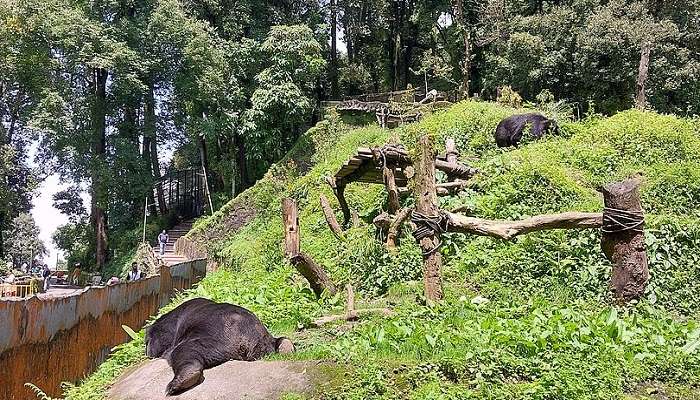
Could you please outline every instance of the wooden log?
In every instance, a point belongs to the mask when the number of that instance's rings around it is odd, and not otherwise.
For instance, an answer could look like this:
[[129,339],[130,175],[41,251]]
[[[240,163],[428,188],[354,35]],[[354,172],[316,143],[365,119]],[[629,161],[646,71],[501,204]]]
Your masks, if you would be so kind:
[[[365,309],[359,309],[355,310],[353,321],[367,315],[379,315],[385,317],[389,317],[394,314],[392,310],[388,308],[369,308]],[[310,323],[311,327],[318,328],[330,323],[340,321],[348,321],[346,314],[341,314],[339,315],[334,315],[322,317],[315,320]]]
[[346,310],[345,319],[349,321],[358,319],[358,314],[355,309],[355,297],[354,290],[351,284],[346,284],[347,299],[346,300]]
[[453,213],[444,212],[448,219],[448,232],[466,233],[493,237],[506,240],[510,240],[519,235],[542,230],[600,228],[602,225],[603,213],[595,213],[569,212],[557,214],[540,215],[518,221],[490,220],[465,216]]
[[404,149],[394,146],[387,145],[381,148],[373,148],[372,150],[375,161],[378,164],[383,163],[385,159],[388,165],[401,166],[405,166],[410,165],[412,161],[407,151]]
[[472,168],[460,163],[449,163],[445,161],[437,159],[433,162],[435,163],[435,168],[444,172],[452,179],[455,178],[468,179],[472,177],[478,173],[478,169]]
[[334,285],[323,268],[314,262],[312,258],[300,251],[300,241],[298,215],[297,203],[292,198],[283,198],[282,205],[283,220],[285,232],[285,255],[300,273],[306,278],[315,294],[320,297],[325,289],[329,294],[334,295],[337,291]]
[[309,283],[316,296],[320,297],[325,290],[331,295],[335,295],[337,293],[337,289],[323,268],[314,262],[314,260],[309,256],[302,252],[299,252],[290,258],[290,261],[301,274]]
[[456,149],[456,144],[454,140],[455,139],[449,138],[446,141],[446,159],[447,163],[452,164],[457,164],[457,162],[459,154]]
[[404,207],[397,214],[393,221],[391,221],[388,230],[387,239],[386,243],[387,249],[392,250],[396,249],[397,244],[401,226],[408,220],[412,212],[412,208]]
[[300,236],[298,222],[298,212],[296,202],[290,198],[284,198],[282,201],[282,208],[285,237],[285,249],[284,253],[287,258],[294,256],[300,252]]
[[320,197],[320,201],[321,207],[325,217],[327,223],[330,229],[338,239],[343,237],[343,231],[340,225],[337,220],[328,200],[325,195],[321,194]]
[[[414,166],[416,170],[416,183],[415,187],[416,199],[416,211],[425,216],[435,216],[439,214],[438,201],[435,183],[435,151],[429,135],[422,135],[418,141],[418,155]],[[424,290],[426,298],[429,302],[440,301],[443,297],[443,293],[441,281],[441,271],[442,257],[440,252],[436,250],[440,243],[438,234],[434,233],[420,239],[419,243],[423,252],[424,264],[423,274],[424,282]]]
[[[643,224],[643,213],[639,193],[639,187],[642,182],[638,179],[630,179],[625,181],[606,185],[603,189],[604,200],[606,208],[605,213],[610,213],[606,218],[601,243],[602,250],[613,265],[612,277],[610,285],[616,297],[623,302],[640,298],[643,294],[649,279],[648,259],[645,246]],[[609,217],[622,223],[631,229],[625,229]],[[637,216],[642,219],[637,222]],[[615,210],[623,210],[621,213]]]
[[382,231],[387,232],[393,220],[393,218],[386,212],[382,212],[382,213],[378,215],[373,219],[373,223],[376,227]]
[[326,176],[325,180],[331,187],[339,203],[339,205],[343,214],[343,226],[347,227],[351,217],[350,209],[344,196],[345,185],[344,180],[337,181],[334,177]]
[[393,168],[390,168],[385,165],[383,168],[383,178],[386,188],[388,195],[388,208],[390,214],[395,214],[400,207],[400,203],[398,190],[395,178],[395,172]]

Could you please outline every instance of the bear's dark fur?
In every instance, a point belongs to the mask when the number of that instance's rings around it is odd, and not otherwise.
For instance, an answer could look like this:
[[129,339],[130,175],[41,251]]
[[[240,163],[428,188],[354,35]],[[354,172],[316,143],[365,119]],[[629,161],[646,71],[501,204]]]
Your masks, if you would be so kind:
[[502,120],[498,125],[495,132],[495,137],[498,147],[502,147],[517,146],[523,136],[523,131],[529,123],[532,127],[532,137],[536,139],[540,138],[546,133],[559,134],[559,129],[557,123],[540,114],[534,113],[514,115]]
[[274,338],[255,315],[242,307],[224,303],[218,303],[202,298],[196,298],[183,303],[154,322],[146,331],[146,353],[149,358],[165,358],[173,370],[175,376],[166,389],[166,395],[177,394],[202,382],[204,369],[216,366],[230,360],[254,361],[274,352],[293,352],[293,346],[287,338]]

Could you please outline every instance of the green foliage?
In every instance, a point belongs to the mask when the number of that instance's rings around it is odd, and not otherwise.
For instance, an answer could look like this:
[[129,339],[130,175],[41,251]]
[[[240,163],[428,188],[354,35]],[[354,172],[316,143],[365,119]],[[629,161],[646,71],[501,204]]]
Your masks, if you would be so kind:
[[504,86],[501,90],[499,95],[496,100],[499,104],[510,107],[514,108],[518,108],[522,107],[523,100],[521,96],[514,90],[509,86]]
[[[225,266],[179,300],[196,296],[237,303],[255,312],[274,332],[291,336],[298,345],[300,359],[330,358],[350,368],[338,387],[331,388],[320,397],[326,399],[408,398],[413,399],[613,399],[634,394],[652,380],[663,386],[671,398],[696,397],[700,376],[699,288],[695,278],[699,273],[700,219],[691,204],[697,203],[692,171],[699,169],[697,121],[632,110],[609,118],[591,117],[579,123],[562,122],[562,135],[524,144],[516,149],[497,149],[492,134],[501,118],[523,111],[484,102],[464,102],[393,133],[410,149],[419,134],[430,134],[437,146],[450,136],[457,141],[462,159],[482,170],[471,189],[441,200],[443,207],[468,206],[475,216],[490,218],[519,218],[541,213],[573,210],[598,211],[603,206],[597,187],[639,172],[643,175],[642,196],[647,213],[646,233],[651,279],[645,299],[628,307],[611,307],[607,288],[611,266],[600,251],[600,233],[592,230],[549,231],[526,235],[511,242],[454,234],[442,236],[446,301],[432,307],[422,305],[421,254],[411,236],[404,236],[396,253],[390,253],[379,243],[371,221],[385,206],[386,195],[380,185],[349,184],[345,193],[349,204],[362,217],[360,226],[346,230],[343,241],[335,238],[326,225],[317,197],[324,193],[337,211],[338,205],[322,177],[334,173],[358,146],[380,145],[390,139],[388,132],[372,127],[349,129],[333,114],[309,131],[285,158],[271,168],[263,179],[208,219],[199,223],[189,237],[210,238],[209,251]],[[298,201],[302,249],[324,267],[337,284],[352,283],[358,290],[358,307],[390,306],[395,313],[389,317],[363,316],[361,323],[315,331],[292,332],[317,316],[344,312],[342,294],[317,300],[302,277],[283,260],[281,251],[282,225],[279,208],[281,198],[289,196]],[[256,208],[251,222],[230,232],[225,229],[233,215],[244,206]],[[663,187],[675,187],[678,194],[664,192]]]
[[15,266],[19,266],[25,263],[30,266],[34,259],[42,256],[46,252],[45,245],[39,238],[39,229],[31,214],[23,213],[13,219],[9,230],[3,233],[6,241],[6,251],[13,261]]

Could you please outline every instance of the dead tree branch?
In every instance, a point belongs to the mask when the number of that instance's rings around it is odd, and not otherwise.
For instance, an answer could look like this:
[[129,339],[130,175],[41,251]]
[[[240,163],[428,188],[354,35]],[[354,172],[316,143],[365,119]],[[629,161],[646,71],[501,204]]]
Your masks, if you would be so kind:
[[453,232],[493,237],[505,240],[510,240],[516,236],[536,231],[556,229],[573,229],[600,228],[602,225],[603,213],[568,212],[559,214],[540,215],[517,221],[493,220],[465,216],[453,213],[445,212],[448,221],[447,228],[448,232]]

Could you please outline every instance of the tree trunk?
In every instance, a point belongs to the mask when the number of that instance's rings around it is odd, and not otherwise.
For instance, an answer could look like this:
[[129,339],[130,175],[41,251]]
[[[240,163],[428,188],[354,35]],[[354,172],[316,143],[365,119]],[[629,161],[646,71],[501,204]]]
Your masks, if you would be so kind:
[[[151,138],[144,133],[143,139],[142,152],[142,159],[145,166],[150,176],[152,182],[154,182],[153,178],[153,174],[151,162]],[[153,189],[153,185],[148,187],[146,195],[148,206],[149,213],[154,216],[157,215],[157,211]]]
[[5,213],[0,213],[0,260],[4,260],[5,258],[4,239],[4,235],[5,225],[4,227],[5,219]]
[[338,74],[337,51],[337,0],[330,0],[330,11],[331,45],[330,64],[331,96],[334,101],[339,98]]
[[[145,113],[144,118],[145,128],[144,147],[146,147],[146,136],[150,150],[148,153],[150,159],[146,161],[149,162],[151,172],[155,185],[158,202],[158,210],[161,215],[165,215],[168,211],[163,189],[162,184],[158,183],[162,176],[161,175],[158,153],[157,138],[157,119],[155,109],[154,83],[150,80],[148,84],[149,88],[146,96],[145,105]],[[151,192],[150,196],[152,199],[153,195]]]
[[388,229],[386,245],[388,250],[395,250],[398,243],[398,239],[401,227],[404,222],[409,219],[412,209],[410,208],[402,208],[397,214],[395,219],[391,222]]
[[348,205],[346,200],[344,196],[345,185],[346,184],[342,183],[338,185],[334,177],[327,176],[325,179],[328,184],[330,185],[334,192],[341,208],[343,215],[343,226],[347,227],[350,221],[351,217],[351,213]]
[[[640,298],[643,294],[649,279],[649,271],[642,223],[634,229],[626,230],[612,229],[613,232],[608,232],[604,229],[601,245],[603,252],[613,265],[611,288],[618,299],[624,301]],[[607,213],[612,209],[630,212],[643,216],[639,193],[640,179],[630,179],[625,181],[606,185],[603,189],[604,199]],[[626,216],[615,216],[617,220],[627,223],[631,222]],[[606,229],[610,231],[606,221]]]
[[[416,198],[416,211],[426,216],[437,216],[439,212],[435,181],[435,168],[434,161],[436,156],[431,138],[427,135],[419,137],[419,151],[415,165],[416,173],[416,184],[415,188]],[[424,287],[426,299],[431,302],[438,301],[443,298],[443,294],[441,282],[441,269],[442,259],[441,254],[437,248],[440,242],[438,234],[434,233],[420,239],[419,243],[424,255]]]
[[642,110],[646,107],[646,103],[645,84],[647,80],[648,76],[648,71],[650,59],[650,52],[651,44],[648,42],[644,42],[641,49],[641,55],[638,74],[636,86],[637,91],[636,95],[635,108]]
[[239,180],[241,188],[239,192],[241,192],[249,187],[249,182],[247,168],[247,161],[245,143],[238,133],[236,133],[237,161],[237,168],[239,175]]
[[[162,178],[159,161],[157,146],[157,141],[155,137],[151,142],[151,159],[154,179],[159,180]],[[158,199],[158,204],[161,215],[167,214],[168,210],[168,206],[166,203],[164,192],[162,184],[156,184],[156,192]]]
[[465,16],[464,15],[464,9],[463,0],[453,0],[454,13],[457,25],[457,29],[461,31],[464,50],[464,57],[461,63],[462,75],[462,85],[461,90],[464,98],[469,98],[470,84],[471,58],[471,44],[470,31],[467,25]]
[[96,270],[102,270],[108,259],[108,227],[107,214],[108,194],[104,175],[108,173],[108,167],[106,163],[106,115],[107,111],[106,96],[106,84],[108,76],[108,71],[97,67],[93,72],[92,88],[93,92],[93,101],[91,113],[91,119],[93,138],[93,154],[91,200],[91,218],[93,225],[95,237],[96,265]]
[[[201,135],[198,136],[201,165],[208,175],[210,170],[209,166],[209,162],[207,146],[206,139]],[[208,179],[208,177],[206,176],[203,178]]]

